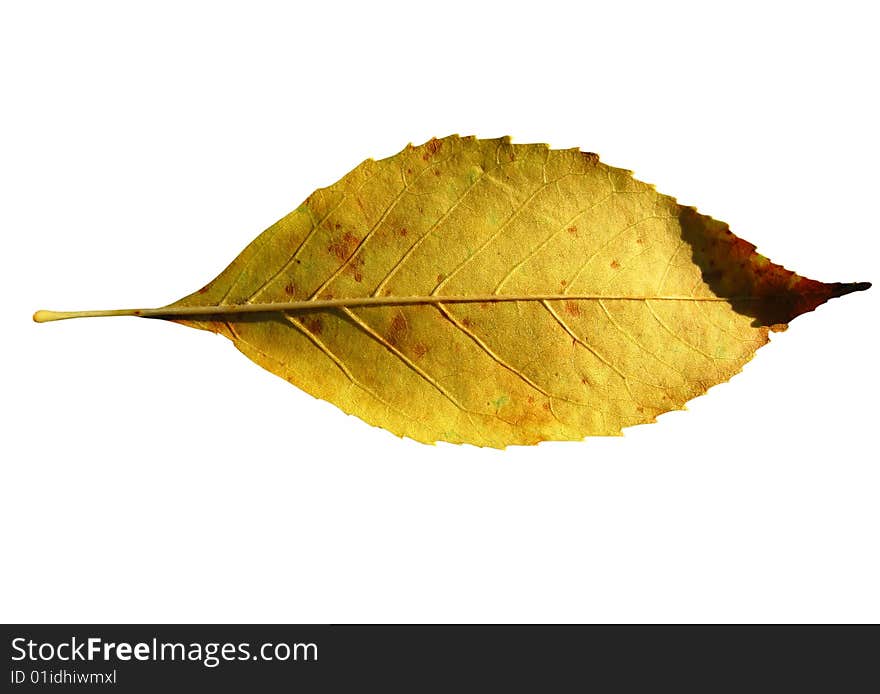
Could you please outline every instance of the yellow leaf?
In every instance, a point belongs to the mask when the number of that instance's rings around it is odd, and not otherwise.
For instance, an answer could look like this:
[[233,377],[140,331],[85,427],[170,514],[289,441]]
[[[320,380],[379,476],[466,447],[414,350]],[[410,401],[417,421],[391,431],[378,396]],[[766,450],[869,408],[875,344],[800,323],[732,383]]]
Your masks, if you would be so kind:
[[298,208],[263,232],[208,286],[165,308],[34,315],[38,321],[85,315],[136,315],[165,318],[225,335],[250,359],[308,392],[393,433],[425,442],[444,441],[496,447],[621,433],[621,428],[650,421],[736,374],[775,329],[833,297],[868,288],[869,283],[827,284],[806,279],[768,261],[721,223],[660,194],[625,171],[602,164],[592,153],[453,136],[433,140],[381,161],[367,160],[329,188],[318,189]]

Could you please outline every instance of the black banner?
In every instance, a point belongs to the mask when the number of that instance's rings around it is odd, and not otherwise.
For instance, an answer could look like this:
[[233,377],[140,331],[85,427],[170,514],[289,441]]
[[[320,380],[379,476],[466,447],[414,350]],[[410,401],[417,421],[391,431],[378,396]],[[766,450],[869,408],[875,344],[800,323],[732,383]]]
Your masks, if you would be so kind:
[[869,669],[880,647],[880,629],[874,626],[440,626],[278,625],[16,625],[3,627],[7,663],[6,690],[14,692],[48,688],[126,692],[231,689],[242,691],[270,691],[303,688],[307,691],[337,691],[341,686],[381,691],[415,691],[442,686],[452,691],[495,690],[513,686],[540,691],[602,686],[604,691],[633,691],[662,686],[707,690],[734,685],[752,691],[788,689],[796,685],[851,691],[875,689],[877,676]]

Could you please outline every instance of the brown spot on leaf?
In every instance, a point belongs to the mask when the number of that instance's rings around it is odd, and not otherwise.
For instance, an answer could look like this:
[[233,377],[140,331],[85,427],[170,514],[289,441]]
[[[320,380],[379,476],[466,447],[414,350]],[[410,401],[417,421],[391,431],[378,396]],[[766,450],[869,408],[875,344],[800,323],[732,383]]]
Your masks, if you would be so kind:
[[569,226],[567,230],[568,233],[573,236],[576,237],[578,236],[578,230],[577,226]]
[[398,232],[401,237],[406,237],[408,233],[408,232],[407,228],[403,227],[401,228],[400,228]]
[[564,310],[569,314],[573,316],[579,316],[581,312],[580,307],[577,302],[573,301],[566,301],[564,305]]
[[587,152],[581,151],[580,153],[583,158],[590,164],[597,164],[599,161],[599,156],[595,153],[591,152]]
[[610,268],[617,270],[620,266],[619,262],[615,259],[613,259],[610,264]]
[[336,256],[341,261],[347,260],[358,246],[360,239],[347,231],[344,236],[332,242],[327,248],[328,252]]
[[365,264],[363,254],[359,254],[350,258],[344,270],[349,275],[357,282],[361,282],[363,279],[362,269]]
[[297,292],[294,283],[291,281],[286,284],[284,288],[285,295],[292,296]]
[[464,327],[468,328],[472,328],[474,325],[473,321],[469,318],[465,317],[461,322]]
[[423,160],[427,161],[440,150],[442,146],[442,142],[436,138],[433,138],[425,144],[425,152],[422,156]]
[[408,324],[405,316],[401,311],[397,311],[392,319],[389,329],[386,336],[389,343],[393,346],[398,346],[406,336],[408,329]]
[[314,335],[321,335],[323,328],[322,318],[317,315],[311,315],[303,318],[303,324],[307,331]]
[[416,359],[420,359],[427,353],[428,349],[427,346],[422,343],[418,343],[414,346],[413,351],[414,356]]

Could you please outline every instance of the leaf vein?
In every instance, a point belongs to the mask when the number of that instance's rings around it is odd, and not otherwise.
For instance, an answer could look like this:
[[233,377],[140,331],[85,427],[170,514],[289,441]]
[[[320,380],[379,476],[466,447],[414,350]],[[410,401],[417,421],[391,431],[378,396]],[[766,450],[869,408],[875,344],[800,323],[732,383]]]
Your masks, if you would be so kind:
[[452,213],[476,187],[479,182],[486,180],[490,171],[499,170],[515,162],[508,162],[504,164],[498,164],[493,168],[481,169],[481,174],[459,194],[452,204],[424,234],[414,241],[371,294],[376,297],[406,261],[430,235],[444,223]]
[[[250,303],[279,277],[289,270],[295,262],[299,254],[306,244],[334,212],[338,210],[347,200],[351,199],[350,195],[343,193],[340,200],[316,223],[313,223],[312,227],[282,267],[247,298],[246,303]],[[355,191],[354,195],[357,195],[366,184],[375,177],[378,166],[368,175]]]
[[470,410],[462,404],[425,371],[421,369],[404,354],[349,308],[342,308],[343,312],[350,317],[354,324],[370,337],[381,345],[397,358],[400,362],[415,373],[459,409],[467,413],[481,414]]
[[412,416],[396,407],[381,397],[370,388],[359,381],[341,359],[321,340],[302,325],[290,315],[285,314],[285,319],[295,328],[308,339],[323,353],[327,356],[348,379],[351,383],[362,390],[393,411],[411,421],[417,421]]
[[589,403],[570,399],[563,396],[555,395],[547,391],[518,370],[506,362],[489,348],[486,343],[454,317],[442,303],[435,305],[443,316],[457,328],[467,336],[485,352],[489,356],[500,365],[525,383],[533,389],[550,399],[557,399],[574,404],[582,406],[588,405]]
[[576,334],[545,299],[540,302],[556,321],[575,342],[585,348],[616,373],[622,380],[629,396],[633,403],[644,408],[644,404],[638,401],[634,396],[630,386],[628,377],[583,339]]
[[409,183],[403,175],[404,186],[388,206],[378,220],[373,224],[348,257],[318,288],[313,291],[309,298],[315,298],[349,266],[352,260],[395,209],[404,196],[409,190],[411,185],[420,178],[428,171],[451,159],[455,155],[453,153],[436,163],[426,166]]
[[596,203],[585,209],[579,211],[570,219],[557,229],[515,265],[505,276],[494,289],[492,293],[499,293],[504,284],[526,263],[541,252],[550,242],[564,230],[571,226],[577,219],[591,211],[612,197],[615,193],[612,191]]
[[[538,194],[549,187],[551,183],[545,183],[536,188],[505,220],[483,243],[480,247],[461,262],[453,271],[434,287],[430,294],[435,295],[450,280],[468,264],[471,260],[477,256],[495,240],[502,232],[534,199]],[[573,174],[566,174],[555,182]]]

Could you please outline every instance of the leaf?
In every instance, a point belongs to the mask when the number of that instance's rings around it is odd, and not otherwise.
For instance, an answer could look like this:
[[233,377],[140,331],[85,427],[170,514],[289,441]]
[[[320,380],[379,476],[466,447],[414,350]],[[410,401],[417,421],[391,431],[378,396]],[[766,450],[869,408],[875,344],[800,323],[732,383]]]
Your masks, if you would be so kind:
[[651,421],[737,373],[774,330],[831,298],[870,287],[869,283],[827,284],[804,278],[768,260],[718,222],[632,178],[631,172],[601,164],[595,154],[509,142],[452,136],[412,147],[382,161],[367,160],[332,186],[315,191],[302,205],[261,234],[211,284],[163,309],[35,314],[39,321],[85,315],[136,315],[165,318],[225,335],[250,359],[308,392],[393,433],[425,442],[444,441],[496,447],[621,433],[621,428]]

